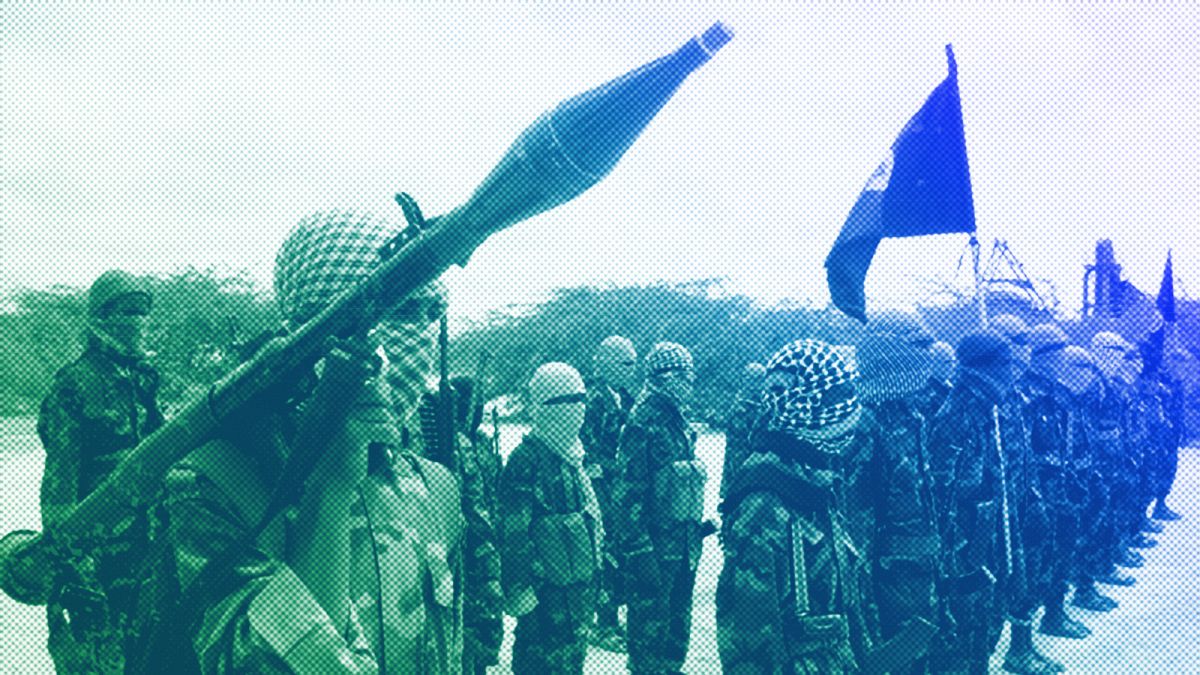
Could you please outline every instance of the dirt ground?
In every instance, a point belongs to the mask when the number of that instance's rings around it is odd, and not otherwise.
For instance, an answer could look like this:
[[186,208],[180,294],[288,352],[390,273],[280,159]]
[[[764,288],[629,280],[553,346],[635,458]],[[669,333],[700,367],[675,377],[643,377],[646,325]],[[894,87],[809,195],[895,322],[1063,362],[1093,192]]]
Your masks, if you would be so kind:
[[[1132,588],[1104,588],[1121,606],[1112,613],[1100,614],[1072,609],[1072,613],[1092,628],[1095,634],[1084,642],[1037,636],[1039,647],[1077,673],[1200,673],[1200,536],[1200,451],[1183,450],[1172,504],[1186,519],[1168,525],[1157,547],[1146,551],[1146,567],[1133,571],[1139,582]],[[30,419],[0,419],[0,533],[19,528],[38,529],[37,493],[44,459]],[[34,675],[54,672],[45,648],[45,608],[23,606],[0,594],[0,674]],[[722,561],[715,537],[707,540],[696,589],[692,640],[685,673],[719,673],[720,669],[715,637],[714,592]],[[710,469],[710,485],[706,510],[715,515],[724,444],[722,435],[703,434],[697,452]],[[587,660],[587,673],[624,672],[625,657],[593,648]],[[491,672],[507,673],[513,623],[511,619],[502,664]],[[507,428],[502,437],[506,451],[518,442],[521,429]],[[999,666],[1008,635],[994,658],[992,672],[1003,672]]]

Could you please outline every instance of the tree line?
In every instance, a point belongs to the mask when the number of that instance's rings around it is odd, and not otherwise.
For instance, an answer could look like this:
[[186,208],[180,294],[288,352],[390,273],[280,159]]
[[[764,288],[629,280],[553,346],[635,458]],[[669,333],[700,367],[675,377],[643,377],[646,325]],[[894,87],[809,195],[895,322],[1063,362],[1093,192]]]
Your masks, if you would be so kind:
[[[834,309],[787,301],[767,307],[729,289],[722,279],[704,279],[680,283],[660,282],[638,285],[585,286],[559,289],[539,304],[500,311],[468,324],[452,337],[449,356],[451,373],[484,376],[486,397],[519,396],[536,367],[548,361],[564,361],[590,374],[592,354],[601,340],[616,333],[630,338],[643,355],[658,341],[676,341],[693,351],[697,377],[694,411],[702,421],[719,422],[737,389],[744,365],[764,361],[783,344],[801,337],[816,337],[839,345],[856,342],[864,327]],[[254,338],[281,325],[272,293],[257,287],[247,274],[188,268],[152,281],[156,306],[147,320],[146,344],[163,378],[161,398],[168,413],[194,399],[238,364]],[[57,369],[77,356],[82,346],[85,324],[86,289],[57,285],[46,289],[23,289],[11,294],[0,320],[0,416],[34,415]],[[1062,324],[1076,342],[1086,345],[1097,330],[1118,330],[1135,342],[1153,328],[1153,300],[1145,299],[1118,318],[1087,317]],[[980,326],[978,306],[967,297],[918,309],[936,337],[952,343]],[[1181,300],[1174,342],[1192,354],[1200,354],[1200,310],[1193,301]],[[1019,296],[989,295],[989,315],[1016,313],[1032,325],[1052,318],[1048,312],[1035,310]],[[1193,355],[1189,390],[1190,428],[1200,430],[1200,370]],[[475,372],[484,351],[490,356],[486,374]]]

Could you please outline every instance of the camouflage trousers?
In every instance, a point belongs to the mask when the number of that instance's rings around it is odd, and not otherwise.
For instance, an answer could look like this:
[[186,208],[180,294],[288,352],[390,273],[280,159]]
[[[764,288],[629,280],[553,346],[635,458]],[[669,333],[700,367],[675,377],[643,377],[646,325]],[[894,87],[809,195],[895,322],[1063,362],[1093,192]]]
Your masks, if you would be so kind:
[[1080,511],[1079,539],[1077,548],[1079,567],[1076,576],[1076,582],[1088,582],[1111,571],[1117,544],[1117,519],[1113,507],[1111,487],[1105,477],[1099,473],[1092,473],[1088,481],[1086,501]]
[[[920,617],[935,625],[937,621],[937,597],[935,587],[935,568],[933,559],[917,560],[894,559],[883,561],[875,573],[875,592],[879,616],[880,643],[884,642],[899,634],[915,617]],[[925,660],[920,658],[913,666],[912,672],[923,672]]]
[[629,658],[629,671],[635,675],[657,673],[674,673],[680,671],[687,655],[692,622],[693,595],[697,572],[686,559],[676,560],[659,560],[661,587],[649,588],[634,584],[627,589],[629,601],[627,635]]
[[931,647],[929,659],[930,673],[986,673],[989,659],[1000,639],[1005,619],[1002,599],[1005,594],[994,585],[969,593],[948,593],[942,598],[949,621],[944,621]]
[[615,516],[617,511],[612,474],[606,472],[601,478],[593,479],[592,483],[602,514],[605,531],[604,558],[599,577],[599,585],[597,601],[597,624],[602,627],[616,627],[619,623],[618,613],[620,606],[626,604],[623,575],[616,550],[618,520]]
[[534,610],[518,619],[514,635],[512,669],[515,674],[582,674],[587,653],[589,624],[594,610],[595,589],[592,581],[562,587],[545,585],[537,593],[538,603]]

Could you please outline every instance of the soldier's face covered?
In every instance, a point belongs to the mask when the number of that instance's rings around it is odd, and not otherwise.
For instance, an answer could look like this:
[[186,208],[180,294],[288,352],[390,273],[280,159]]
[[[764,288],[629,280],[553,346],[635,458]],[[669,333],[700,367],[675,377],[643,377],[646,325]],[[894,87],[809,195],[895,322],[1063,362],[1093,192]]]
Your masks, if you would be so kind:
[[566,364],[552,363],[540,367],[529,384],[532,407],[532,434],[544,442],[561,455],[573,460],[582,461],[583,450],[579,435],[586,412],[586,393],[582,379],[576,371]]
[[438,323],[410,323],[391,320],[383,322],[372,332],[371,339],[385,360],[384,374],[391,392],[393,407],[401,424],[406,423],[418,408],[421,395],[432,389],[435,370],[437,336],[439,328]]
[[149,307],[138,295],[127,295],[112,301],[102,317],[91,320],[91,327],[94,334],[119,353],[128,357],[135,358],[143,355],[143,342],[145,322]]
[[612,387],[630,389],[634,385],[637,369],[637,354],[632,344],[626,340],[612,340],[602,343],[596,354],[595,359],[597,375]]
[[1125,355],[1118,372],[1119,377],[1128,384],[1133,384],[1144,368],[1139,354],[1134,350],[1129,350]]
[[1102,374],[1109,378],[1117,377],[1119,372],[1125,364],[1126,349],[1115,345],[1097,347],[1094,351],[1097,366]]

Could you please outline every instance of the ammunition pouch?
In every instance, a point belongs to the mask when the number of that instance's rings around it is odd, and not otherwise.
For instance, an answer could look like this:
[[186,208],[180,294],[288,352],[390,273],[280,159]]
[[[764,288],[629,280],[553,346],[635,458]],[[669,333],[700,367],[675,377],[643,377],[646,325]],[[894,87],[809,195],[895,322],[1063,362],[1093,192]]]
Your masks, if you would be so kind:
[[531,537],[540,554],[546,583],[557,586],[566,586],[591,580],[596,570],[596,564],[591,533],[583,512],[547,515],[535,521],[531,528]]
[[654,477],[654,495],[656,512],[667,523],[699,523],[703,520],[704,502],[704,493],[707,480],[707,469],[701,460],[674,461],[658,470]]

